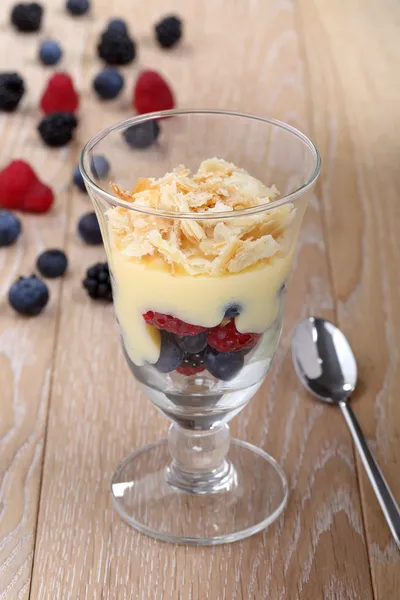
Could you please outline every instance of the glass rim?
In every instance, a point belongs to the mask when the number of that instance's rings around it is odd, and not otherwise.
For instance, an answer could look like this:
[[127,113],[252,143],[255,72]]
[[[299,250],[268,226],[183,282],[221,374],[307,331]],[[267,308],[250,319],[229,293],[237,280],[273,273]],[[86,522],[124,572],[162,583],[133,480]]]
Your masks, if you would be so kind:
[[[321,166],[321,160],[319,152],[311,140],[304,134],[294,127],[282,121],[274,119],[236,111],[205,109],[175,109],[171,110],[154,112],[135,116],[118,122],[106,128],[91,138],[85,145],[80,155],[79,167],[86,185],[113,205],[121,207],[138,213],[175,219],[191,219],[198,220],[211,219],[224,219],[237,218],[258,213],[277,208],[294,201],[312,187],[319,175]],[[84,163],[86,155],[100,142],[110,134],[128,127],[156,119],[185,115],[216,115],[246,118],[268,124],[284,130],[292,134],[304,143],[314,156],[315,162],[313,172],[307,181],[294,191],[277,199],[257,206],[234,211],[222,211],[217,213],[201,212],[196,213],[171,211],[146,207],[132,204],[101,188],[95,180],[88,174]]]

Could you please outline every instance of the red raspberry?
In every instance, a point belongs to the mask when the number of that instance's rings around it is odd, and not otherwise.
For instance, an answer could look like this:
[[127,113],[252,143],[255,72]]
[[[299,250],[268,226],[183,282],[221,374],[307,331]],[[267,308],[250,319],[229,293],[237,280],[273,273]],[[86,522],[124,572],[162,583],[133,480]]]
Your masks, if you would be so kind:
[[35,173],[28,163],[22,160],[14,160],[5,168],[0,173],[0,206],[4,208],[12,208],[16,209],[21,208],[23,196],[29,191],[29,189],[39,181]]
[[139,115],[141,114],[171,109],[175,106],[174,97],[172,91],[167,83],[157,72],[150,70],[145,70],[140,75],[135,85],[133,97],[133,105]]
[[79,97],[74,87],[73,81],[69,75],[65,73],[55,73],[49,80],[45,91],[41,99],[41,105],[42,111],[46,114],[54,112],[68,112],[73,113],[78,109],[79,103]]
[[201,372],[205,370],[205,366],[204,365],[200,365],[196,367],[186,366],[181,366],[177,367],[176,371],[181,374],[188,376],[190,376]]
[[54,200],[54,197],[52,189],[44,183],[37,181],[25,195],[22,201],[21,209],[28,212],[43,213],[48,211],[52,205]]
[[191,335],[195,335],[204,331],[208,328],[186,323],[172,316],[152,311],[149,311],[143,315],[143,317],[147,323],[156,327],[161,330],[165,330],[172,333],[183,336]]
[[255,333],[241,333],[237,331],[234,319],[232,319],[225,325],[219,325],[211,329],[208,334],[208,344],[217,351],[224,352],[243,350],[251,347],[255,345],[261,336],[261,334]]

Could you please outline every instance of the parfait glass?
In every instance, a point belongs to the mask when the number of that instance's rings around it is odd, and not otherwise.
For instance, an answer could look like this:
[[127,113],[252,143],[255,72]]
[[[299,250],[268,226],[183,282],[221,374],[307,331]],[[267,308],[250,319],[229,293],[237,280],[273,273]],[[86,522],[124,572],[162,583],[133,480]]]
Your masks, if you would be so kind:
[[[124,520],[143,533],[165,541],[200,544],[215,544],[240,540],[269,526],[281,514],[287,499],[287,482],[281,467],[264,450],[230,437],[228,422],[244,408],[264,382],[281,334],[285,291],[303,215],[321,166],[318,152],[310,140],[292,126],[270,119],[225,111],[195,110],[175,110],[133,117],[102,131],[88,142],[81,155],[81,170],[99,221],[110,268],[115,309],[123,351],[131,372],[145,391],[150,401],[172,421],[167,438],[131,452],[111,477],[111,493],[115,507]],[[211,210],[188,210],[186,199],[172,209],[154,205],[149,197],[149,178],[161,178],[181,164],[195,173],[202,162],[215,157],[233,163],[270,189],[273,184],[280,192],[253,206],[228,207],[223,203]],[[101,153],[110,160],[112,182],[99,180],[92,157]],[[163,245],[175,232],[186,242],[188,265],[183,262],[179,248]],[[221,250],[211,247],[218,269],[201,270],[209,249],[218,237]],[[167,191],[183,198],[191,189],[173,181]],[[144,200],[132,202],[128,192],[134,188]],[[242,182],[231,177],[233,195]],[[222,240],[227,231],[231,238]],[[263,401],[268,402],[267,389]]]

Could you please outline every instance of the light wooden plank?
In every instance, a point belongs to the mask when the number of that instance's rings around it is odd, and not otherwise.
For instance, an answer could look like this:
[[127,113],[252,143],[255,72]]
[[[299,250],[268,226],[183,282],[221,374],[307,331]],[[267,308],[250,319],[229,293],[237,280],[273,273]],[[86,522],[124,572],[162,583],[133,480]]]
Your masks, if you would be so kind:
[[[389,0],[378,4],[372,0],[343,3],[320,3],[306,0],[301,3],[302,26],[309,66],[314,127],[325,161],[321,188],[335,293],[338,300],[338,320],[349,339],[359,361],[360,385],[355,397],[354,408],[381,466],[396,497],[400,501],[399,457],[400,445],[400,405],[398,399],[400,384],[399,354],[400,336],[400,320],[398,311],[400,246],[398,242],[400,178],[398,164],[400,118],[398,108],[398,66],[400,58],[400,43],[398,34],[400,6]],[[400,557],[362,466],[358,464],[375,597],[383,600],[400,597]]]
[[[168,429],[165,419],[154,410],[137,389],[124,362],[119,346],[111,309],[92,305],[80,289],[80,274],[77,269],[63,289],[63,300],[46,453],[32,589],[32,598],[187,599],[246,599],[372,598],[368,562],[351,443],[339,415],[310,401],[296,383],[289,355],[290,330],[301,316],[314,312],[332,317],[334,308],[328,275],[327,256],[321,225],[320,203],[314,198],[306,219],[288,301],[286,327],[282,344],[266,386],[233,424],[234,433],[269,450],[283,465],[290,479],[291,494],[288,508],[278,523],[265,533],[238,544],[215,548],[184,548],[158,543],[138,534],[124,525],[113,511],[108,493],[108,480],[113,467],[133,448],[160,437]],[[165,8],[158,0],[143,3],[120,0],[111,7],[104,1],[95,4],[93,35],[108,17],[120,14],[128,17],[140,44],[140,66],[159,68],[175,85],[180,105],[239,109],[282,118],[305,130],[309,130],[309,108],[306,87],[305,64],[300,55],[294,8],[287,0],[239,2],[187,3],[181,0],[173,6],[184,17],[187,28],[186,42],[177,52],[161,53],[149,39],[152,25]],[[107,110],[87,94],[80,137],[81,141],[109,123],[128,115],[128,93]],[[100,256],[96,250],[82,250],[73,234],[74,222],[83,209],[82,203],[74,200],[68,245],[71,262],[84,266]],[[90,75],[98,66],[92,57],[95,35],[87,43],[85,89],[89,88]]]

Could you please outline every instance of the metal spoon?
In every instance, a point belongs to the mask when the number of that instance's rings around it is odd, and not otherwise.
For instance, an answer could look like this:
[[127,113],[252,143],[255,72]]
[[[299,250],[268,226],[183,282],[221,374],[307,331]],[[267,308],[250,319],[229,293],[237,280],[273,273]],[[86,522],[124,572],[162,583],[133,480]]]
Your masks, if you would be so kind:
[[327,320],[311,317],[301,321],[295,330],[292,343],[292,351],[293,361],[297,375],[305,387],[315,396],[322,401],[339,405],[349,428],[355,444],[388,524],[397,545],[400,549],[400,509],[377,463],[368,446],[359,424],[348,402],[357,382],[357,364],[349,343],[341,331],[334,325]]

